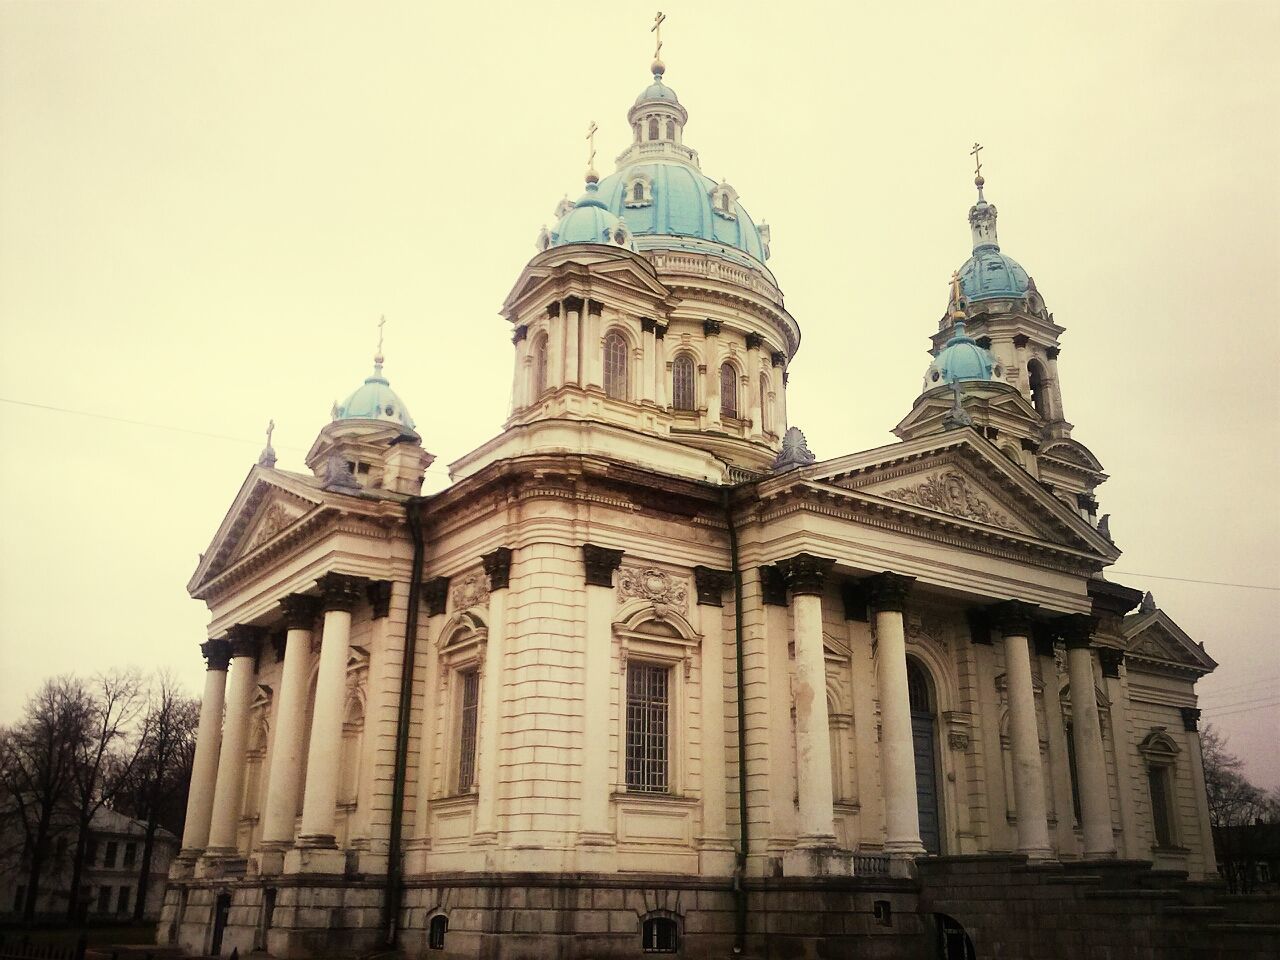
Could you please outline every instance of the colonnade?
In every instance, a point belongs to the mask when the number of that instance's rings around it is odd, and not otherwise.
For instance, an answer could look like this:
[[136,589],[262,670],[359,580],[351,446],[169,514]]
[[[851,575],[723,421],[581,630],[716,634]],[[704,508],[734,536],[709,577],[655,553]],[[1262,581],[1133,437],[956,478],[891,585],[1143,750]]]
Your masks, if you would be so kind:
[[[273,713],[274,735],[259,853],[260,873],[343,873],[345,855],[336,844],[337,809],[352,612],[376,586],[388,586],[347,574],[329,573],[319,579],[319,597],[292,594],[281,601],[285,630],[282,669]],[[203,875],[215,875],[240,858],[237,842],[251,706],[257,679],[257,663],[266,633],[262,627],[236,625],[225,639],[208,640],[202,647],[207,667],[181,853]],[[309,731],[306,722],[315,622],[322,619],[315,698]],[[375,604],[374,616],[386,616],[386,604]],[[302,799],[301,821],[295,837],[299,795]]]
[[[1073,719],[1072,727],[1086,859],[1115,856],[1106,768],[1094,679],[1094,654],[1091,646],[1092,618],[1082,614],[1037,620],[1037,606],[1019,601],[1004,601],[987,607],[987,618],[1002,638],[1005,659],[1014,791],[1017,814],[1017,850],[1035,861],[1052,858],[1046,799],[1046,774],[1041,757],[1031,665],[1033,622],[1043,622],[1067,642]],[[832,848],[835,838],[822,625],[822,597],[834,561],[802,553],[777,565],[791,594],[795,663],[794,699],[798,806],[797,847]],[[920,837],[913,734],[907,672],[904,612],[914,578],[886,572],[861,581],[877,644],[881,736],[880,753],[885,819],[884,851],[897,858],[909,858],[926,852]]]

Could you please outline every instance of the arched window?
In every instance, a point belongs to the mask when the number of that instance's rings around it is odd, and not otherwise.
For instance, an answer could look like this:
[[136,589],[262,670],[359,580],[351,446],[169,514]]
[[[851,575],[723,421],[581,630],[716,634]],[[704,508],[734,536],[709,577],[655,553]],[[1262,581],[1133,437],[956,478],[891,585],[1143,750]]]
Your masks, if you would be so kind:
[[911,711],[932,714],[931,701],[927,679],[922,669],[915,661],[908,658],[907,663],[907,671],[909,702]]
[[647,953],[676,953],[678,949],[678,928],[676,920],[670,917],[655,916],[646,918],[642,922],[642,952]]
[[1028,363],[1028,374],[1033,404],[1042,418],[1048,419],[1049,413],[1044,371],[1039,361],[1033,360]]
[[659,121],[655,118],[650,118],[648,126],[648,138],[650,141],[659,139]]
[[628,350],[626,341],[618,332],[611,332],[605,338],[603,346],[603,373],[605,392],[611,398],[625,400],[628,392],[627,361]]
[[728,363],[724,363],[720,370],[721,414],[724,417],[738,418],[738,403],[737,376],[734,367]]
[[1154,845],[1159,848],[1168,848],[1178,845],[1179,835],[1175,797],[1176,785],[1176,765],[1179,748],[1163,728],[1154,728],[1138,747],[1145,761],[1152,816],[1152,832]]
[[761,429],[767,432],[772,430],[772,418],[768,396],[768,380],[766,375],[761,374],[759,381],[759,398],[761,414]]
[[534,397],[540,397],[547,389],[548,338],[545,333],[539,335],[535,341],[533,361],[534,365]]
[[695,394],[695,372],[693,359],[687,353],[676,356],[672,364],[672,403],[674,408],[678,410],[694,410],[696,401]]
[[633,184],[632,195],[633,201],[640,202],[644,200],[644,186],[642,181],[638,180]]
[[722,193],[720,196],[720,206],[721,210],[727,213],[730,209],[730,199],[728,193]]
[[428,949],[435,950],[444,950],[445,942],[448,925],[447,917],[442,914],[437,914],[430,919],[428,930]]
[[674,121],[668,120],[666,124],[666,136],[668,140],[675,140],[675,130]]

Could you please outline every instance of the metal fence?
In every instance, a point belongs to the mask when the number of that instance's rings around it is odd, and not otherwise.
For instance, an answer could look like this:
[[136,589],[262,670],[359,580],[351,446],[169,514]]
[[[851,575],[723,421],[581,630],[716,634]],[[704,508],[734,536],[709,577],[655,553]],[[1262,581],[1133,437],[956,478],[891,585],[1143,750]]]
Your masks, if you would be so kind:
[[0,933],[0,960],[84,960],[88,938],[83,933],[74,944],[33,942],[28,936]]

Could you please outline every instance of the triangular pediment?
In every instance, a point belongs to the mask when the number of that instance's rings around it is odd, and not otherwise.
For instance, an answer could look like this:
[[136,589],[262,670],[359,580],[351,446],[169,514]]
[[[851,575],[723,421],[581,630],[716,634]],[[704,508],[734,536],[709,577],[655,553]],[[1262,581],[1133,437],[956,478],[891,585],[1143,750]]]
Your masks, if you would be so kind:
[[806,470],[811,480],[858,492],[920,514],[926,523],[929,516],[945,518],[1018,537],[1045,542],[1110,561],[1120,556],[1118,550],[1072,509],[1043,488],[1034,478],[969,427],[900,443],[814,465]]
[[[522,314],[531,301],[553,301],[576,295],[585,298],[588,289],[597,297],[608,289],[626,299],[628,294],[648,302],[667,300],[671,293],[655,275],[651,266],[633,254],[619,249],[593,245],[573,245],[573,247],[554,248],[536,258],[522,273],[503,303],[502,313],[510,319]],[[575,283],[576,278],[583,282],[580,286]]]
[[255,466],[250,472],[208,548],[202,555],[196,571],[188,585],[188,591],[194,593],[206,583],[237,562],[276,540],[324,504],[320,491],[312,489],[304,479],[262,466]]
[[1126,653],[1129,657],[1159,665],[1190,670],[1203,674],[1212,671],[1217,665],[1200,644],[1193,641],[1165,612],[1158,610],[1136,614],[1125,619],[1123,629],[1126,640]]

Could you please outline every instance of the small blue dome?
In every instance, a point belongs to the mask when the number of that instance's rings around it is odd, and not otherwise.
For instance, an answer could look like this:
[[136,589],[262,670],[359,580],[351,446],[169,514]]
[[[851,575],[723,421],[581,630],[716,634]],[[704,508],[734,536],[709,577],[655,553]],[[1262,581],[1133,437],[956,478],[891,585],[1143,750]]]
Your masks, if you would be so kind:
[[657,100],[678,103],[678,98],[674,90],[663,83],[660,74],[655,74],[653,83],[648,86],[637,98],[635,103],[639,104],[648,101]]
[[597,181],[589,180],[584,194],[564,216],[550,233],[546,246],[557,246],[574,243],[590,243],[618,245],[634,250],[634,245],[626,223],[612,213],[599,197]]
[[1006,298],[1020,298],[1028,294],[1029,278],[1025,269],[1014,259],[1000,252],[998,246],[986,245],[976,248],[972,257],[960,268],[959,273],[965,297],[972,301]]
[[[639,238],[651,235],[690,237],[713,242],[746,253],[756,264],[738,255],[727,257],[752,266],[760,266],[768,255],[759,229],[733,194],[689,164],[680,162],[652,162],[628,165],[607,177],[600,183],[599,193],[613,215],[625,216],[628,227]],[[642,200],[634,199],[636,182],[641,183]],[[713,205],[713,197],[719,191],[726,199]],[[669,243],[663,246],[679,247]]]
[[962,381],[993,381],[994,359],[990,353],[967,335],[963,320],[956,319],[953,335],[931,364],[926,373],[924,389],[953,384]]
[[396,393],[391,388],[388,381],[382,374],[382,359],[380,355],[375,360],[374,373],[340,405],[336,405],[333,411],[333,420],[372,420],[395,423],[411,432],[415,431],[415,424],[407,409]]

